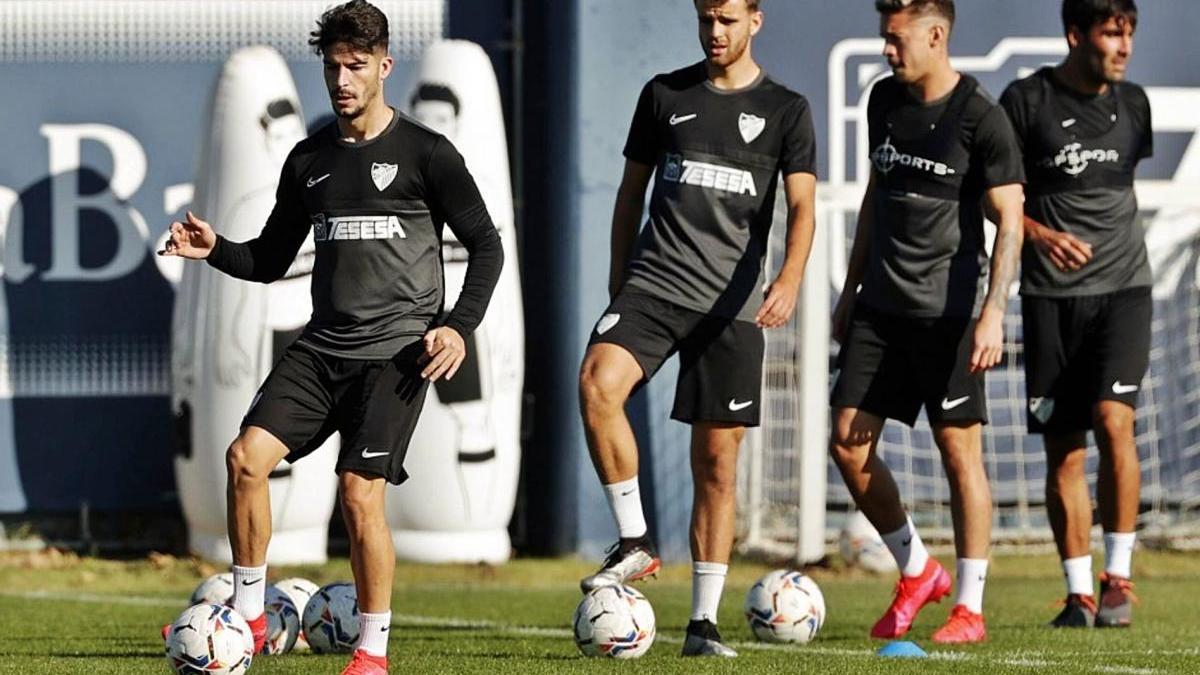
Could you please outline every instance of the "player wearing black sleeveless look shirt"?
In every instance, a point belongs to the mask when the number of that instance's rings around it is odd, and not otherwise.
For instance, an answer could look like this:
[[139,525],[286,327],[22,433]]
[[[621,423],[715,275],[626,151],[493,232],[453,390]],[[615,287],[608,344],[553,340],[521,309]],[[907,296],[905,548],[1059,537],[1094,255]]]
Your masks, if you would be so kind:
[[[783,325],[792,313],[812,238],[815,179],[814,135],[808,101],[769,78],[753,60],[749,46],[763,19],[756,0],[696,0],[701,44],[707,57],[703,62],[650,80],[639,97],[625,148],[626,166],[614,211],[609,305],[594,328],[579,378],[583,419],[593,460],[615,516],[621,538],[600,571],[580,582],[584,590],[646,577],[660,565],[647,535],[637,480],[638,451],[623,409],[628,396],[652,377],[666,359],[679,352],[680,369],[672,418],[692,424],[692,468],[695,485],[692,522],[693,607],[682,654],[690,656],[736,656],[722,643],[716,628],[717,608],[731,550],[734,526],[734,466],[745,426],[758,425],[764,343],[762,329]],[[780,174],[789,206],[787,252],[778,276],[767,286],[763,268]],[[648,221],[637,233],[650,176],[655,176]]]
[[[1064,22],[1071,50],[1062,66],[1045,68],[1010,85],[1002,98],[1022,144],[1029,179],[1021,286],[1029,431],[1043,435],[1048,456],[1047,504],[1068,586],[1068,602],[1053,622],[1054,626],[1129,625],[1132,605],[1128,591],[1140,476],[1133,426],[1138,391],[1149,364],[1152,278],[1133,185],[1137,163],[1152,154],[1151,111],[1145,92],[1135,84],[1123,81],[1125,65],[1131,55],[1136,18],[1135,4],[1070,0],[1064,4]],[[1084,470],[1088,430],[1094,431],[1101,458],[1101,479],[1097,493],[1108,559],[1102,581],[1104,595],[1098,607],[1094,601],[1090,551],[1091,507]]]
[[[385,485],[406,480],[403,462],[430,381],[453,377],[465,356],[465,338],[480,324],[504,259],[500,240],[463,160],[448,140],[387,106],[382,85],[392,69],[386,16],[364,0],[353,0],[323,13],[310,42],[323,58],[326,85],[338,119],[295,146],[282,168],[275,207],[259,237],[239,244],[216,236],[209,225],[189,212],[186,223],[173,223],[165,254],[205,260],[216,269],[241,279],[268,283],[282,277],[310,231],[317,247],[312,280],[313,316],[298,339],[286,351],[259,390],[227,455],[229,533],[234,562],[234,608],[249,620],[258,651],[266,635],[263,592],[271,519],[267,476],[281,460],[296,461],[319,446],[335,431],[342,435],[338,461],[339,493],[350,539],[362,639],[343,675],[386,675],[394,551],[384,515]],[[442,226],[449,226],[470,254],[463,290],[452,312],[439,323],[444,293],[441,254]]]
[[[1021,161],[1006,114],[973,79],[952,70],[947,49],[955,8],[950,0],[877,0],[886,55],[895,75],[874,85],[868,104],[871,176],[859,218],[843,292],[834,314],[834,335],[842,344],[831,402],[833,409],[831,452],[856,503],[881,534],[900,567],[901,579],[892,604],[870,632],[874,638],[893,639],[906,633],[921,607],[950,593],[950,575],[928,553],[902,505],[890,472],[875,451],[886,418],[913,424],[924,405],[949,479],[957,558],[958,593],[948,622],[932,635],[938,643],[970,643],[986,639],[982,602],[990,539],[991,499],[982,459],[982,423],[987,422],[983,372],[1000,361],[1007,292],[1015,273],[1021,238]],[[989,272],[983,229],[985,206],[999,225]]]

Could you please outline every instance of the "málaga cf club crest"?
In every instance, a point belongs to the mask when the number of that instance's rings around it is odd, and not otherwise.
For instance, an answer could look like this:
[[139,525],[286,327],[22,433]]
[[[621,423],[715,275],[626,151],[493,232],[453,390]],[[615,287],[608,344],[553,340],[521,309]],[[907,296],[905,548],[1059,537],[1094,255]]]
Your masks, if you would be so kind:
[[398,168],[396,164],[380,163],[373,163],[371,169],[371,177],[378,190],[382,191],[388,187],[394,180],[396,176]]

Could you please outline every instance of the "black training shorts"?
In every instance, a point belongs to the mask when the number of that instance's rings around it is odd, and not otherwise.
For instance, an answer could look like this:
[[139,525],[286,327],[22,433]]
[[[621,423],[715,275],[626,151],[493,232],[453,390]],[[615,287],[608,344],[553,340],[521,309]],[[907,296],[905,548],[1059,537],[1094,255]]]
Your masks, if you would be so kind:
[[1059,298],[1024,296],[1022,301],[1027,399],[1027,425],[1031,433],[1067,433],[1091,430],[1093,426],[1093,406],[1101,400],[1119,401],[1135,408],[1142,380],[1148,370],[1153,304],[1150,287],[1135,287],[1107,294]]
[[680,370],[677,382],[672,418],[686,423],[715,422],[754,426],[759,424],[764,339],[762,330],[754,323],[704,314],[627,287],[613,301],[594,328],[589,344],[607,343],[621,346],[632,354],[643,370],[643,383],[649,380],[666,360],[677,351],[680,356]]
[[298,342],[289,346],[260,389],[241,425],[260,427],[280,439],[288,448],[287,460],[292,463],[318,448],[334,432],[341,433],[341,448],[336,468],[339,473],[348,470],[382,477],[395,484],[405,481],[404,459],[424,401],[428,382],[421,377],[418,360],[423,352],[423,343],[418,339],[402,349],[391,359],[373,360],[350,359],[329,355]]
[[968,373],[976,320],[956,317],[917,318],[886,314],[859,302],[855,308],[848,334],[839,353],[831,402],[832,408],[854,408],[913,426],[923,405],[931,423],[968,422],[988,422],[983,372]]

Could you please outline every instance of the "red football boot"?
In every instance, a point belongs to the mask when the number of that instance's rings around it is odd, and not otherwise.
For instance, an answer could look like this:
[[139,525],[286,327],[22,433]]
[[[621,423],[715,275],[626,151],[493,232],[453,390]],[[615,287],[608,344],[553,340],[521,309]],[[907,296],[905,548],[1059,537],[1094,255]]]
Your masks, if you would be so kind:
[[882,639],[895,639],[907,633],[920,609],[930,602],[938,602],[950,592],[952,584],[951,578],[943,566],[931,557],[928,561],[922,574],[916,577],[902,577],[896,584],[895,596],[889,608],[871,629],[871,637]]
[[983,615],[972,612],[964,605],[955,605],[946,623],[932,635],[932,640],[939,644],[962,644],[983,642],[986,638],[986,627]]
[[361,649],[357,649],[354,653],[352,659],[343,671],[341,675],[387,675],[387,658],[374,656],[368,654]]

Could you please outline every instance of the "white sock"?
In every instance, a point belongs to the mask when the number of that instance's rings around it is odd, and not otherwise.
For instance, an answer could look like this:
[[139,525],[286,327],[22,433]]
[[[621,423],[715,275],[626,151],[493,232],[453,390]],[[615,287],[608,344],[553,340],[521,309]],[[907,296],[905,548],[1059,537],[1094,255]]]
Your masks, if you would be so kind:
[[955,604],[964,606],[973,613],[981,614],[984,588],[989,560],[958,558],[956,571],[958,586]]
[[248,621],[256,619],[264,613],[264,606],[266,570],[266,565],[258,567],[244,567],[233,565],[232,570],[234,587],[233,604],[234,610]]
[[372,656],[381,657],[387,657],[387,644],[390,631],[391,611],[381,613],[371,613],[359,612],[360,638],[358,648]]
[[698,561],[693,563],[692,584],[692,607],[691,620],[707,620],[715,624],[717,623],[717,613],[729,565],[719,563]]
[[905,525],[893,532],[882,535],[885,544],[894,557],[901,572],[902,576],[912,577],[921,576],[929,559],[928,553],[910,518],[908,518]]
[[1075,594],[1093,596],[1094,590],[1092,572],[1092,559],[1091,555],[1077,557],[1063,560],[1062,565],[1066,579],[1068,594]]
[[1105,571],[1110,575],[1128,579],[1131,578],[1131,560],[1136,536],[1134,532],[1125,533],[1105,532],[1103,536],[1106,554],[1106,560]]
[[618,527],[620,538],[636,538],[646,535],[647,528],[643,513],[638,480],[638,476],[615,483],[604,485],[604,490]]

